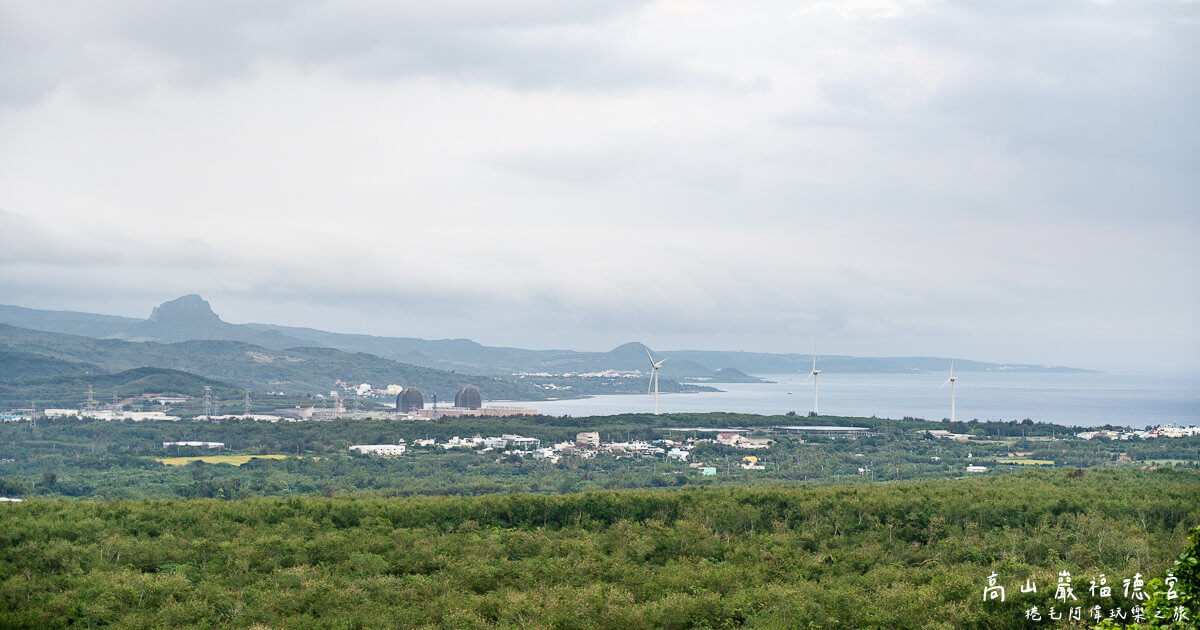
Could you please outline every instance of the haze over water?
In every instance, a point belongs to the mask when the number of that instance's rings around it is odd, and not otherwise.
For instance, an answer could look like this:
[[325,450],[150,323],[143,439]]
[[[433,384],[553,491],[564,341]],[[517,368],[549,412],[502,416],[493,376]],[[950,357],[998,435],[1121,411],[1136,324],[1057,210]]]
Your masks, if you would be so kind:
[[[960,374],[957,393],[957,419],[962,420],[1031,420],[1074,426],[1122,425],[1138,428],[1169,423],[1179,425],[1200,424],[1200,379],[1116,375],[1105,373],[1066,374],[1050,373],[1031,374],[984,372]],[[938,420],[950,416],[950,387],[938,390],[946,375],[930,374],[850,374],[828,373],[821,375],[820,410],[822,414],[852,416],[901,418],[907,416]],[[722,392],[690,394],[660,394],[659,407],[663,413],[722,411],[767,414],[779,414],[793,411],[803,416],[813,408],[812,383],[803,384],[804,374],[760,375],[774,382],[763,384],[716,384]],[[610,395],[574,400],[547,401],[530,404],[546,414],[575,416],[649,412],[652,398],[645,395]]]

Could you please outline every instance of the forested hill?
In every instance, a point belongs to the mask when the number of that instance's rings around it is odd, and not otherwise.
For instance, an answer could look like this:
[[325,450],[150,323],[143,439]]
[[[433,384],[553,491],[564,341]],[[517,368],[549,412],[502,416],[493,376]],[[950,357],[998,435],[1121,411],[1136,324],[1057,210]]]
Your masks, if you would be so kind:
[[113,395],[123,404],[130,399],[147,395],[185,396],[196,397],[208,386],[216,400],[235,400],[241,398],[243,390],[231,384],[182,371],[164,368],[142,367],[115,373],[89,371],[0,382],[0,408],[14,408],[33,404],[40,408],[59,408],[78,409],[90,388],[103,405]]
[[[437,369],[505,377],[520,372],[561,374],[613,370],[639,370],[645,372],[648,366],[647,351],[652,352],[656,359],[669,358],[662,371],[664,379],[683,380],[701,378],[717,382],[753,382],[744,378],[723,377],[718,371],[728,367],[747,374],[774,374],[808,371],[813,357],[807,354],[696,350],[652,350],[638,342],[625,343],[608,351],[540,350],[486,346],[468,339],[427,340],[418,338],[336,333],[317,329],[266,324],[235,324],[223,321],[200,295],[187,295],[157,306],[146,320],[74,312],[48,311],[0,305],[0,323],[44,331],[132,341],[174,342],[192,340],[217,340],[246,342],[276,351],[301,346],[329,347],[349,352],[361,352],[403,363]],[[908,357],[857,357],[838,355],[820,357],[820,368],[826,372],[877,373],[945,372],[949,367],[950,358],[914,356]],[[1021,372],[1087,372],[1063,366],[993,363],[958,359],[954,368],[963,372],[994,370]]]
[[8,347],[0,346],[0,383],[9,384],[23,383],[32,379],[47,378],[93,373],[105,373],[104,369],[97,365],[87,362],[66,360],[38,354],[16,351]]
[[[37,331],[0,324],[0,349],[10,358],[18,358],[41,376],[62,376],[117,372],[140,367],[154,367],[178,370],[257,391],[280,391],[291,394],[307,394],[331,390],[339,379],[350,383],[397,384],[415,387],[449,401],[458,389],[465,385],[477,386],[486,399],[538,400],[546,398],[544,392],[535,386],[496,378],[468,375],[404,364],[365,353],[351,353],[329,348],[292,348],[281,351],[235,341],[191,341],[175,343],[132,342]],[[10,374],[9,385],[25,384],[26,380]]]

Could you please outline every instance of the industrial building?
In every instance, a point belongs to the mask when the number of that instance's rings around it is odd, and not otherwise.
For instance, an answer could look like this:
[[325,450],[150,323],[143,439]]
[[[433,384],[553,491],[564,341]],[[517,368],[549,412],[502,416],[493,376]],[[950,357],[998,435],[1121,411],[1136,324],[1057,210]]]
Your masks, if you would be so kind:
[[90,410],[66,409],[45,409],[42,414],[47,418],[60,418],[71,417],[86,418],[109,421],[118,420],[143,421],[150,420],[157,420],[178,421],[180,417],[167,414],[161,411],[142,412],[124,411],[115,411],[111,409]]
[[405,453],[407,447],[403,442],[396,444],[381,444],[359,445],[353,445],[349,447],[349,451],[369,454],[388,456],[401,455]]
[[480,391],[476,388],[472,386],[463,386],[456,394],[454,404],[454,408],[467,409],[480,409],[482,406],[482,399]]
[[795,433],[831,436],[849,436],[864,435],[869,433],[870,429],[866,427],[842,426],[833,426],[829,425],[815,426],[810,426],[789,425],[771,427],[775,430],[784,433]]
[[225,414],[223,415],[214,415],[210,416],[200,415],[194,418],[198,420],[215,420],[219,421],[226,420],[247,420],[273,422],[278,422],[283,418],[278,414]]
[[396,411],[402,413],[409,413],[419,411],[424,408],[424,401],[421,392],[415,388],[411,387],[407,387],[397,396],[396,403]]
[[432,419],[450,417],[477,417],[486,416],[495,417],[530,416],[539,414],[537,409],[529,408],[501,407],[484,407],[472,409],[468,408],[449,407],[442,409],[425,409],[416,414],[418,417]]
[[395,410],[397,414],[403,414],[412,419],[434,419],[446,417],[481,416],[518,416],[537,415],[537,410],[530,408],[498,407],[484,407],[480,391],[472,386],[464,386],[456,394],[453,407],[425,409],[422,393],[413,387],[406,387],[397,397]]

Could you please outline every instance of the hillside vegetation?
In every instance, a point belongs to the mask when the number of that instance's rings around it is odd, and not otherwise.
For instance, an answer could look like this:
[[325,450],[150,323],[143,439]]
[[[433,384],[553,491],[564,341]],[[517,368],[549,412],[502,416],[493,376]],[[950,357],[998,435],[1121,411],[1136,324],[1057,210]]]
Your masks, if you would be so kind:
[[71,361],[25,352],[16,351],[6,347],[0,347],[0,383],[9,384],[20,384],[39,379],[94,373],[105,373],[103,369],[93,364],[79,361]]
[[[444,370],[506,377],[517,372],[577,373],[610,370],[643,370],[647,369],[646,345],[632,341],[605,352],[562,350],[539,350],[486,346],[467,339],[430,340],[415,338],[336,333],[316,329],[265,324],[234,324],[223,321],[203,298],[193,293],[158,305],[145,320],[73,312],[47,311],[0,305],[0,323],[45,331],[133,341],[175,342],[193,340],[221,340],[242,342],[275,350],[312,346],[335,348],[349,352],[361,352],[404,363]],[[656,358],[670,358],[661,371],[664,379],[681,380],[705,378],[718,382],[754,382],[754,378],[720,373],[725,367],[752,374],[806,373],[812,363],[809,354],[689,350],[653,351]],[[873,357],[823,356],[820,365],[826,372],[893,373],[929,372],[938,374],[946,370],[950,359],[931,357]],[[1022,364],[998,364],[959,359],[956,368],[964,372],[994,370],[1026,372],[1087,372],[1069,367]]]
[[[487,399],[537,400],[546,398],[542,390],[531,385],[495,378],[467,375],[404,364],[363,353],[350,353],[329,348],[295,348],[277,350],[235,341],[189,341],[176,343],[132,342],[37,331],[0,324],[0,350],[20,356],[30,365],[45,365],[40,372],[61,374],[76,363],[81,375],[99,370],[117,372],[142,367],[164,368],[182,371],[257,391],[281,391],[291,394],[309,394],[331,390],[338,379],[354,383],[364,382],[380,385],[393,383],[421,388],[428,395],[436,393],[442,400],[452,399],[455,392],[464,385],[476,385]],[[30,398],[24,378],[4,381],[13,388],[10,395],[28,404]],[[74,394],[81,400],[86,391]],[[111,392],[105,391],[100,394],[107,397]]]
[[14,385],[0,383],[0,408],[23,406],[35,401],[40,408],[61,408],[78,409],[90,386],[102,405],[114,395],[120,400],[151,394],[197,396],[203,392],[206,386],[211,387],[213,395],[219,399],[237,399],[243,391],[230,384],[177,370],[144,367],[111,374],[102,373],[87,373],[29,379]]
[[[1120,578],[1161,576],[1186,545],[1188,525],[1200,523],[1200,477],[1196,471],[1139,471],[1031,472],[991,478],[846,487],[600,492],[555,496],[519,495],[465,498],[216,500],[85,502],[38,499],[0,507],[0,617],[9,628],[99,627],[516,628],[1047,628],[1024,617],[1031,604],[1048,611],[1059,571],[1071,571],[1080,606],[1125,607],[1138,602],[1089,596],[1086,582],[1103,573],[1119,585]],[[1007,601],[981,601],[987,575],[995,572],[1008,589]],[[1018,592],[1028,578],[1040,585],[1037,593]]]

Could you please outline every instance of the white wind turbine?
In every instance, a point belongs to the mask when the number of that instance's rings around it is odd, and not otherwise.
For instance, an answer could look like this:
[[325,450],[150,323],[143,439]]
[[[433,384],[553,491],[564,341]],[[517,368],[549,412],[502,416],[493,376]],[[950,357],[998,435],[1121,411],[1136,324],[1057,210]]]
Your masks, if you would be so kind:
[[818,386],[819,374],[822,372],[816,368],[816,361],[817,359],[814,348],[812,369],[802,384],[808,382],[809,378],[812,378],[814,385],[814,403],[813,414],[818,415],[818,407],[819,397]]
[[940,389],[944,389],[946,384],[950,384],[952,389],[951,392],[951,414],[950,418],[951,422],[956,422],[956,384],[958,377],[954,376],[953,370],[954,362],[952,358],[950,369],[950,375],[946,381],[942,385]]
[[648,391],[648,395],[652,392],[654,397],[653,402],[653,414],[658,416],[658,396],[659,372],[663,364],[667,359],[665,358],[656,362],[647,348],[646,352],[651,364],[652,371]]

